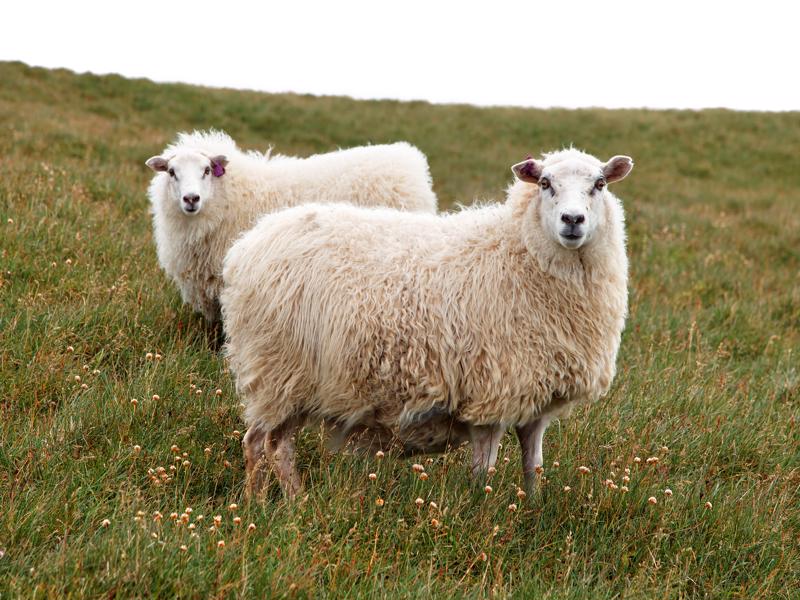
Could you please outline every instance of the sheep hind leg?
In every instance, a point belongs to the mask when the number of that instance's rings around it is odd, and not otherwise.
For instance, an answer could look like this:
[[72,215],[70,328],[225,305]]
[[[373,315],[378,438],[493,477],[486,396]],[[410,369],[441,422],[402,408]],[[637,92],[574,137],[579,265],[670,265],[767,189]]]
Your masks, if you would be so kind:
[[278,427],[271,431],[266,442],[266,453],[272,468],[287,498],[292,501],[302,492],[302,486],[300,478],[295,465],[295,448],[296,436],[302,424],[299,418],[290,418]]
[[543,467],[543,437],[546,429],[549,424],[550,418],[542,417],[530,423],[515,428],[521,447],[523,471],[526,492],[533,493],[536,487],[536,482],[537,468]]
[[247,430],[242,443],[244,453],[246,481],[245,492],[248,499],[255,497],[263,490],[266,482],[268,471],[267,458],[265,454],[265,443],[269,432],[264,424],[256,423]]
[[498,425],[491,425],[489,426],[469,426],[469,433],[472,446],[472,475],[475,480],[486,476],[489,469],[494,467],[496,462],[498,453],[500,440],[505,430],[504,426]]

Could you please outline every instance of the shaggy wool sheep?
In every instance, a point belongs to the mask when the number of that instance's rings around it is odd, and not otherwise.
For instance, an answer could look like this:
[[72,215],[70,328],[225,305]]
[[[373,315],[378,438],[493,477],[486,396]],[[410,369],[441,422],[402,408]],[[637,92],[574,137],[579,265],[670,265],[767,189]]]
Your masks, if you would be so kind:
[[158,258],[163,269],[179,288],[184,301],[212,322],[218,319],[222,261],[233,241],[262,215],[313,198],[318,202],[344,201],[363,206],[379,205],[410,211],[436,212],[437,205],[426,157],[416,148],[406,143],[360,147],[300,158],[240,151],[230,137],[220,131],[179,133],[176,142],[166,147],[162,155],[150,158],[145,164],[155,171],[149,190]]
[[606,185],[624,178],[634,165],[630,157],[616,156],[605,163],[571,148],[514,164],[515,181],[502,204],[477,207],[446,215],[402,214],[386,209],[361,209],[344,205],[308,205],[283,211],[261,221],[233,245],[224,262],[223,320],[228,337],[226,349],[246,411],[245,459],[251,494],[263,486],[266,465],[271,467],[289,498],[301,491],[300,479],[294,465],[294,433],[309,420],[324,420],[345,430],[390,431],[415,451],[440,450],[446,441],[469,439],[473,447],[472,472],[477,477],[495,464],[499,441],[507,427],[514,426],[522,446],[525,483],[531,489],[542,460],[542,439],[548,423],[578,402],[595,400],[607,392],[615,373],[615,362],[627,311],[627,263],[622,206]]

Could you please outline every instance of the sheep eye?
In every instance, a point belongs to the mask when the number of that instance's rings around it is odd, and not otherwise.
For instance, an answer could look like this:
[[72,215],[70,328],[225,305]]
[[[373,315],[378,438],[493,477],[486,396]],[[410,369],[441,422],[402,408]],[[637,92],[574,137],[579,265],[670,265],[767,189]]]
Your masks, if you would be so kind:
[[168,171],[168,172],[171,177],[175,177],[175,172],[173,168],[170,168]]
[[539,184],[541,189],[546,190],[550,188],[551,186],[550,181],[546,178],[541,178]]
[[606,183],[604,179],[598,179],[595,184],[595,188],[598,190],[601,190],[605,187]]
[[204,171],[204,175],[206,176],[210,174],[211,170],[210,167],[206,167]]

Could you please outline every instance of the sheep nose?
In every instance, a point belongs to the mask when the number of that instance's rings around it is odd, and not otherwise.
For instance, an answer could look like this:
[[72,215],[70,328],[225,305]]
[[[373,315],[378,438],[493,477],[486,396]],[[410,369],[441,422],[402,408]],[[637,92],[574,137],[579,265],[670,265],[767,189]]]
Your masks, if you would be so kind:
[[585,215],[578,213],[576,214],[562,213],[561,217],[561,221],[568,225],[576,225],[581,224],[585,222]]
[[197,194],[187,194],[183,196],[183,201],[189,205],[193,205],[199,201],[199,195]]

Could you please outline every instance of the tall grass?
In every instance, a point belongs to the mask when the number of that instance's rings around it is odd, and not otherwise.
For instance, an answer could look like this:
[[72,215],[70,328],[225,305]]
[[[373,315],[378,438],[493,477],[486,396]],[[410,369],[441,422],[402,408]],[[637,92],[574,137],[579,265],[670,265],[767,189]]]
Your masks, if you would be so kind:
[[[797,598],[800,593],[800,439],[798,432],[800,309],[800,115],[727,112],[486,109],[229,91],[36,69],[15,62],[0,65],[0,597],[292,597]],[[274,486],[266,504],[248,505],[243,500],[239,408],[230,377],[211,346],[215,334],[184,306],[157,266],[144,193],[150,174],[142,164],[180,129],[224,128],[244,146],[303,154],[358,144],[408,139],[428,154],[442,206],[501,197],[513,164],[527,154],[574,144],[601,157],[624,152],[637,160],[634,174],[616,188],[627,210],[631,266],[631,312],[619,359],[619,374],[609,396],[549,429],[545,440],[546,478],[536,496],[520,498],[519,445],[507,435],[490,494],[469,485],[466,449],[425,461],[426,481],[404,459],[329,455],[312,429],[301,436],[299,456],[309,496],[287,505]]]

